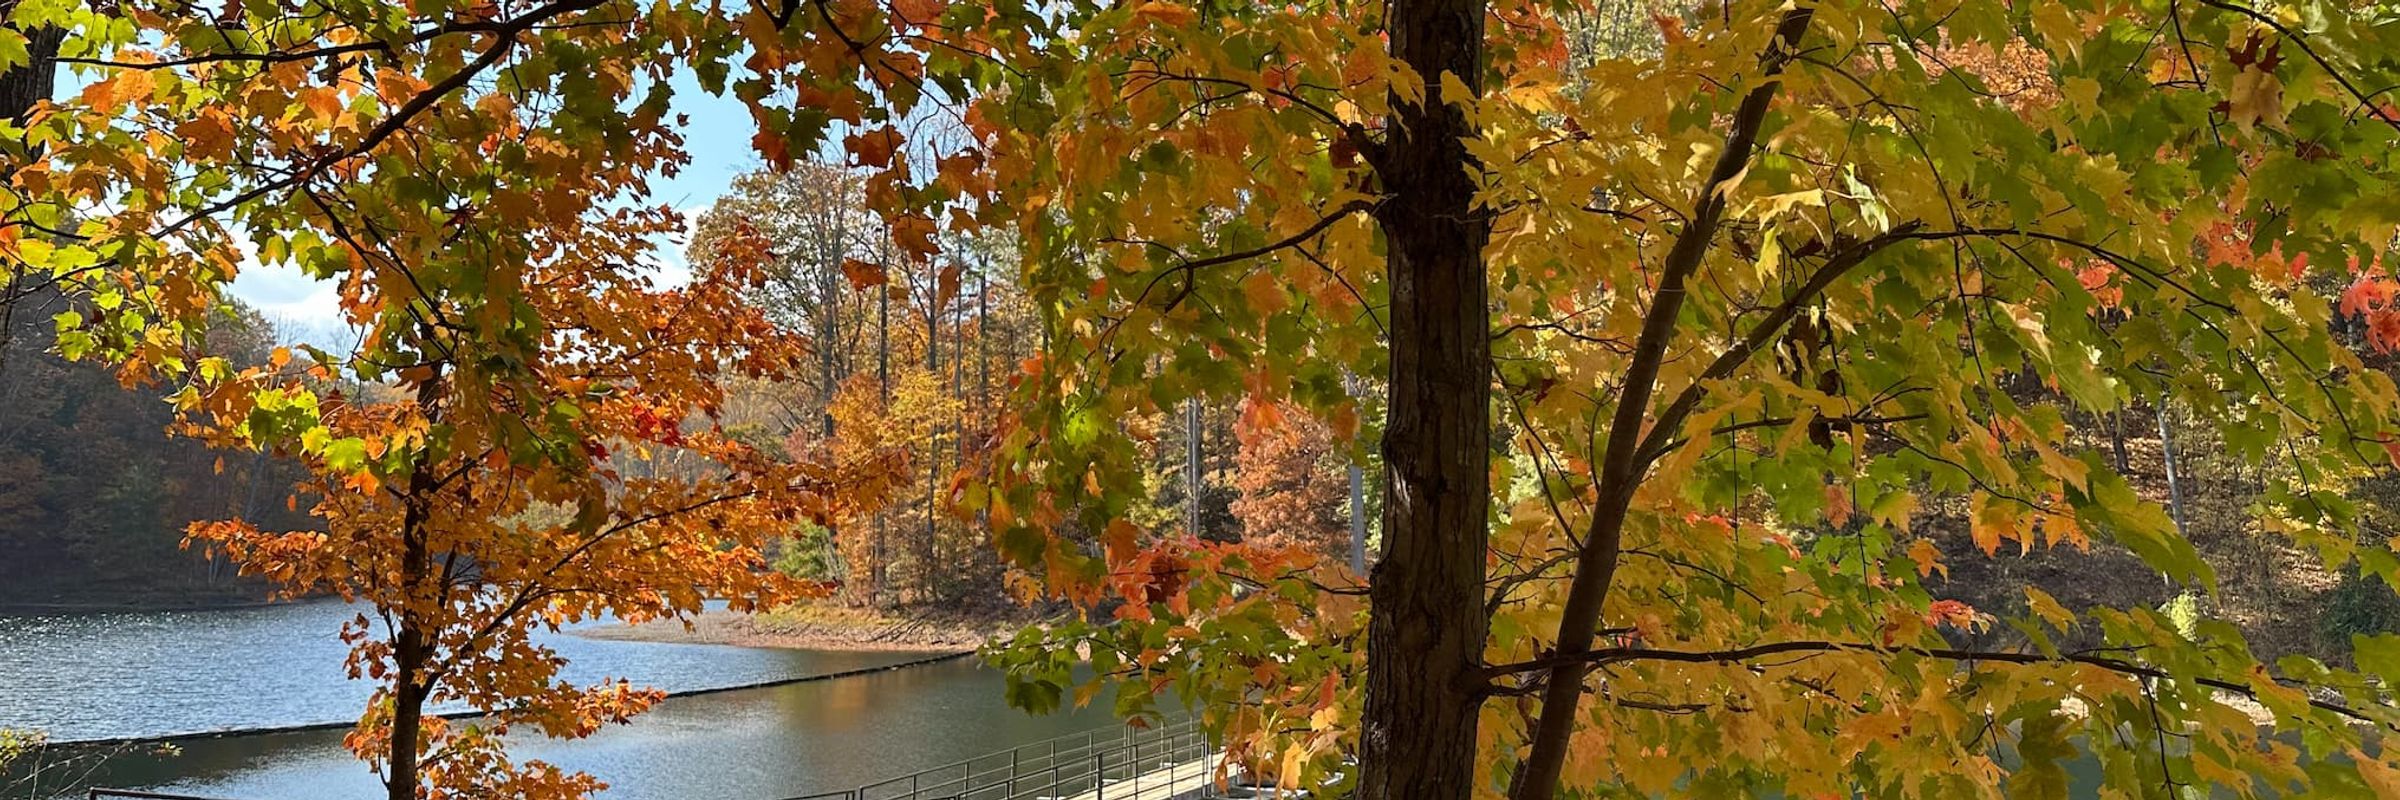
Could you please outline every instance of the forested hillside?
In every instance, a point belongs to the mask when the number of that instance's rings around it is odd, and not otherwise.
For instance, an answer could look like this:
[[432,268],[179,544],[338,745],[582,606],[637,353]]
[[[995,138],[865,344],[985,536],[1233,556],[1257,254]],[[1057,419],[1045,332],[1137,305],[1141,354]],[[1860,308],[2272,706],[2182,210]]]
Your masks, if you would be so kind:
[[[307,502],[290,503],[298,470],[265,454],[217,451],[191,439],[170,437],[172,410],[155,387],[124,386],[110,370],[92,362],[69,362],[57,354],[54,315],[68,309],[56,293],[30,290],[15,301],[0,361],[0,606],[27,610],[220,604],[263,600],[263,584],[238,578],[231,564],[181,547],[185,526],[193,521],[237,516],[308,528]],[[263,363],[274,342],[269,324],[238,305],[219,315],[206,338],[216,352],[237,363]]]

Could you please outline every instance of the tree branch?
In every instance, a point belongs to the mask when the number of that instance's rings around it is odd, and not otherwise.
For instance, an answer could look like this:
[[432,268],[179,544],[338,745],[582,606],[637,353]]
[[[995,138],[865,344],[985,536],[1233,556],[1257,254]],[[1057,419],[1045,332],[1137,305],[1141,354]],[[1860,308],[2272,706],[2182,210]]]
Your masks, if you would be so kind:
[[[1861,653],[1888,657],[1905,655],[1963,662],[1982,662],[2027,665],[2081,664],[2099,667],[2116,673],[2149,679],[2178,680],[2183,678],[2158,667],[2117,658],[2080,653],[2044,654],[1946,648],[1882,647],[1865,643],[1825,641],[1787,641],[1721,650],[1695,651],[1632,647],[1605,648],[1574,654],[1561,653],[1537,659],[1489,667],[1485,674],[1494,678],[1571,666],[1589,666],[1642,661],[1712,664],[1737,663],[1774,655],[1836,653]],[[2400,731],[2400,726],[2341,703],[2311,698],[2308,705],[2353,720]],[[2196,684],[2253,698],[2259,693],[2248,683],[2199,676],[2187,678]]]
[[[1693,210],[1669,252],[1623,384],[1601,466],[1599,495],[1562,616],[1557,648],[1562,653],[1580,654],[1590,649],[1619,559],[1625,512],[1640,481],[1641,436],[1655,384],[1686,295],[1685,283],[1710,249],[1725,212],[1728,189],[1746,169],[1785,67],[1794,58],[1815,12],[1814,6],[1798,5],[1785,9],[1766,52],[1760,55],[1760,75],[1735,112],[1718,159],[1693,201]],[[1516,774],[1508,795],[1514,800],[1550,800],[1555,794],[1582,694],[1580,686],[1585,663],[1568,661],[1551,668],[1539,719],[1531,738],[1531,753]]]

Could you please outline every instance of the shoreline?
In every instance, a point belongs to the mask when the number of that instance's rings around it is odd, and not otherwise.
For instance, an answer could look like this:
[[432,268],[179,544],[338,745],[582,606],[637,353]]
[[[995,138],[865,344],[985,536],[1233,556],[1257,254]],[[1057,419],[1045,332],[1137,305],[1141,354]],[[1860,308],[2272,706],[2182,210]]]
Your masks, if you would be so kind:
[[952,612],[900,611],[891,616],[871,611],[828,606],[806,605],[753,613],[716,610],[700,612],[686,620],[656,620],[635,625],[617,624],[587,626],[570,630],[570,634],[602,640],[863,652],[914,652],[921,653],[975,651],[991,640],[1040,620],[1029,614],[971,615]]
[[[156,736],[67,740],[46,742],[43,746],[65,748],[114,747],[168,745],[190,741],[345,730],[355,727],[356,721],[344,721],[250,728],[183,732]],[[831,672],[666,693],[664,700],[761,689],[789,685],[834,680],[919,667],[971,657],[973,650],[947,652],[927,652],[918,657],[894,662]],[[451,720],[475,719],[484,716],[484,711],[456,711],[428,712],[427,716]]]

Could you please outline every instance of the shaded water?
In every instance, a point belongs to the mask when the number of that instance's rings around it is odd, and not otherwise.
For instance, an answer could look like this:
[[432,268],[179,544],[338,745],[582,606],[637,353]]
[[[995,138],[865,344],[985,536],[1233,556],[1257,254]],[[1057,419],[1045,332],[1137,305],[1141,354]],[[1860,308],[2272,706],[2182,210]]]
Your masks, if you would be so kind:
[[[667,800],[671,798],[775,798],[839,789],[1109,722],[1101,712],[1034,718],[1005,707],[998,674],[963,660],[861,676],[668,700],[634,722],[576,743],[519,737],[512,754],[592,773],[613,785],[602,800]],[[352,611],[336,602],[237,610],[0,619],[0,727],[44,728],[60,739],[148,736],[214,729],[305,724],[353,719],[369,688],[343,679],[336,628]],[[89,783],[257,800],[331,800],[372,797],[380,788],[375,776],[340,748],[341,731],[310,731],[191,740],[174,757],[138,752],[116,756]],[[909,660],[913,654],[822,652],[604,641],[561,635],[548,640],[573,661],[568,674],[578,679],[617,676],[675,691],[744,684]]]

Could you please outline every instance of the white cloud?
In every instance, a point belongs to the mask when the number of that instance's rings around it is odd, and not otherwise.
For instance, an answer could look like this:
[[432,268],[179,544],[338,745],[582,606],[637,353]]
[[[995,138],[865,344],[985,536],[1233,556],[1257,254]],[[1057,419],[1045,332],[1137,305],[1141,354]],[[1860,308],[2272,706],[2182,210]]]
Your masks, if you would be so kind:
[[[239,273],[227,290],[276,325],[279,337],[287,343],[305,342],[327,347],[353,343],[356,334],[342,315],[337,281],[316,279],[291,264],[262,265],[247,241],[239,242],[245,256]],[[682,232],[655,237],[652,254],[645,265],[659,288],[676,288],[690,282],[691,271],[685,250],[697,225],[699,215],[713,206],[710,202],[677,209],[685,218]]]
[[713,207],[713,202],[676,208],[676,212],[681,215],[683,222],[682,230],[676,234],[652,237],[654,248],[648,264],[650,276],[660,288],[674,288],[689,283],[692,273],[686,250],[696,229],[700,214]]
[[287,264],[266,265],[259,262],[251,245],[245,240],[236,239],[245,256],[235,279],[227,288],[228,293],[254,309],[275,327],[278,339],[286,343],[309,343],[327,347],[349,343],[355,337],[342,315],[337,282],[312,278],[296,266]]

